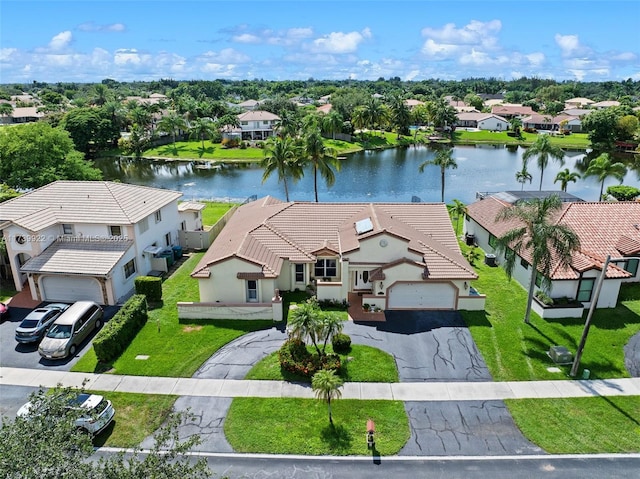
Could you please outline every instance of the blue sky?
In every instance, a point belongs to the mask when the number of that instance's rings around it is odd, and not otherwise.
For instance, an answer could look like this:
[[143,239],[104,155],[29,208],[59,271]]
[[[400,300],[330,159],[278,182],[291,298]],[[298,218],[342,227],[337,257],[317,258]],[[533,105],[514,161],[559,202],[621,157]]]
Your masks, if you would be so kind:
[[435,78],[456,80],[473,77],[493,77],[509,80],[524,76],[565,80],[596,81],[633,79],[640,82],[640,1],[634,0],[600,2],[588,0],[486,1],[304,1],[179,1],[93,0],[59,1],[1,0],[0,5],[0,83],[49,82],[95,82],[107,78],[124,81],[170,78],[179,80],[248,79],[282,80],[329,79],[372,79],[398,77],[404,80]]

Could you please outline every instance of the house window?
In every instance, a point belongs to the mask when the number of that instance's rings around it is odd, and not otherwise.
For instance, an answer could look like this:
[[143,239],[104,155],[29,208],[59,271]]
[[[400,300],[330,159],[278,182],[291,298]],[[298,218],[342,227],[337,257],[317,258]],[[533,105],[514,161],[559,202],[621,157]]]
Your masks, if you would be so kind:
[[149,228],[148,219],[148,217],[146,217],[140,221],[139,224],[140,232],[142,233],[146,232]]
[[248,125],[248,121],[243,121],[242,120],[241,125],[246,126]]
[[491,234],[489,234],[489,238],[488,242],[489,246],[490,246],[495,249],[497,244],[497,238],[495,235]]
[[640,259],[628,259],[623,268],[633,276],[636,276],[638,269]]
[[528,269],[529,265],[529,264],[525,259],[521,258],[520,263],[520,264],[524,269]]
[[132,276],[136,271],[135,258],[127,262],[124,266],[124,270],[125,278],[128,278]]
[[257,280],[247,280],[246,287],[247,298],[247,302],[258,302]]
[[181,229],[182,231],[186,231],[186,221],[182,221],[181,224]]
[[162,219],[161,214],[161,210],[159,210],[155,212],[155,221],[156,223],[161,222]]
[[194,219],[197,219],[195,220],[199,219],[200,213],[201,212],[194,212]]
[[303,283],[305,280],[305,271],[304,264],[295,264],[295,282],[298,283]]
[[122,234],[121,226],[116,226],[118,225],[114,226],[109,226],[110,236],[121,236]]
[[73,228],[71,224],[62,224],[63,234],[66,235],[72,235],[73,233]]
[[337,276],[337,263],[335,259],[320,259],[315,263],[314,274],[317,277],[333,277]]
[[264,120],[263,123],[263,125],[269,125],[269,121],[268,120]]
[[535,285],[539,288],[541,287],[543,280],[544,276],[539,272],[536,272]]
[[578,291],[576,299],[581,302],[587,302],[591,301],[591,298],[595,281],[595,278],[582,278],[578,286]]
[[171,235],[172,234],[168,233],[166,234],[165,235],[165,242],[166,246],[171,246]]

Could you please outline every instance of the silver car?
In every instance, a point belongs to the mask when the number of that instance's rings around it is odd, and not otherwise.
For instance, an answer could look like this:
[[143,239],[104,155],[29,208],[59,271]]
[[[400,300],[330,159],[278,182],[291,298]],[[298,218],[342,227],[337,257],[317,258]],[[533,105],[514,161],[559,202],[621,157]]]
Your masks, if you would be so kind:
[[47,332],[39,346],[38,351],[41,356],[48,359],[61,359],[75,355],[78,348],[85,339],[94,331],[102,326],[103,311],[101,307],[96,303],[92,301],[78,301],[71,306],[57,318]]
[[59,303],[53,303],[33,310],[25,317],[16,329],[15,334],[16,341],[20,343],[32,343],[40,341],[56,318],[58,318],[62,312],[69,308],[69,304]]
[[[85,393],[80,393],[69,401],[67,408],[81,411],[81,415],[75,420],[75,426],[79,429],[96,436],[110,424],[114,417],[115,413],[112,403],[101,395],[97,395]],[[17,411],[17,416],[24,417],[28,417],[39,413],[34,407],[33,402],[27,402]]]

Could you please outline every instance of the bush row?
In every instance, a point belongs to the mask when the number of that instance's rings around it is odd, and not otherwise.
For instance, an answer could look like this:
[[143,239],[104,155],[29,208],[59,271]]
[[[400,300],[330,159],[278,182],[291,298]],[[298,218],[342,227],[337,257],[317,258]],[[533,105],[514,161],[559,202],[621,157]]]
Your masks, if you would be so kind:
[[136,295],[137,294],[145,295],[148,302],[160,302],[162,299],[162,279],[158,277],[146,276],[137,276],[134,281]]
[[283,345],[278,352],[280,364],[283,369],[293,374],[305,377],[310,378],[318,371],[323,369],[339,371],[341,366],[340,357],[336,354],[317,355],[319,354],[309,352],[304,342],[297,339],[289,339]]
[[96,336],[93,342],[93,347],[99,362],[108,362],[118,357],[127,347],[139,331],[146,323],[148,317],[147,312],[147,303],[145,295],[135,295],[130,298],[114,316],[111,320],[106,323],[103,328]]

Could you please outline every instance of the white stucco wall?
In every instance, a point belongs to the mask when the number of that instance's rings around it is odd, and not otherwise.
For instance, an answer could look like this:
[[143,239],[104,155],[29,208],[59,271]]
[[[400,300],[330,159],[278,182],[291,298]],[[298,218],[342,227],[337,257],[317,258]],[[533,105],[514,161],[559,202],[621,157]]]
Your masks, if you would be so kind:
[[[198,279],[201,302],[221,302],[246,303],[246,280],[237,278],[238,271],[245,272],[261,272],[261,266],[235,258],[232,258],[218,263],[211,267],[211,276],[207,278]],[[265,280],[258,280],[258,302],[262,302],[262,286],[260,283]],[[267,300],[271,298],[273,291],[270,291]]]
[[484,130],[497,130],[504,131],[508,129],[509,124],[505,121],[494,117],[490,117],[482,120],[477,123],[479,129]]

